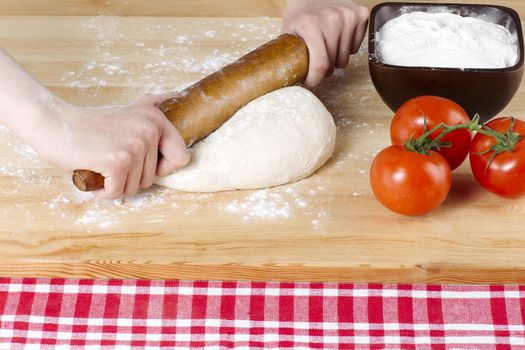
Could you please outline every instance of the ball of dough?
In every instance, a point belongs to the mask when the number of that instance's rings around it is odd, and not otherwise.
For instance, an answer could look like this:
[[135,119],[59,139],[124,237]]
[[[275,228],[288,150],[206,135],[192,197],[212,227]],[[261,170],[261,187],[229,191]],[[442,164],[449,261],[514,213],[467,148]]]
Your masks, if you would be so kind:
[[198,192],[214,192],[241,189],[254,189],[271,187],[297,181],[310,175],[330,158],[334,150],[336,129],[332,116],[317,97],[306,89],[294,86],[283,88],[265,95],[254,100],[241,109],[216,131],[192,147],[192,159],[190,164],[170,175],[156,179],[157,184],[183,191]]

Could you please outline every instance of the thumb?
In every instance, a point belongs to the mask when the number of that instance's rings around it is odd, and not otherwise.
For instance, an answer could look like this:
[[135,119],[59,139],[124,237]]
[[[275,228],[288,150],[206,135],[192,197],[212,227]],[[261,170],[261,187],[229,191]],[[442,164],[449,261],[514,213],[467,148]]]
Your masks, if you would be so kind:
[[171,91],[173,92],[168,92],[160,94],[146,94],[140,97],[135,103],[136,106],[153,106],[157,107],[158,106],[163,102],[178,95],[179,92],[175,91]]

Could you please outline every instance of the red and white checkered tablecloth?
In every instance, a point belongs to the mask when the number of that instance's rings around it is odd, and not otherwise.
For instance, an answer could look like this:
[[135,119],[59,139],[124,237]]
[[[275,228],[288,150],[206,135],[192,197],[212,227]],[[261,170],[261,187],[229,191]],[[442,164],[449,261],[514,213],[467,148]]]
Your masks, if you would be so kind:
[[242,349],[316,349],[525,349],[525,286],[378,285],[374,284],[216,282],[113,280],[17,279],[0,278],[0,349],[186,349],[190,348],[223,349],[231,348]]

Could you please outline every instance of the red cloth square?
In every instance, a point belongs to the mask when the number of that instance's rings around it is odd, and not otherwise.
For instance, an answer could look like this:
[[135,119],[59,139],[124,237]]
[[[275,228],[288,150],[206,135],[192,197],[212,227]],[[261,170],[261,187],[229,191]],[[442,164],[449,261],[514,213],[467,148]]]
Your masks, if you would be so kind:
[[236,348],[265,349],[269,348],[352,349],[471,349],[482,350],[525,349],[525,286],[474,286],[369,284],[238,282],[111,280],[81,280],[0,278],[0,349],[22,349],[26,348],[53,349],[57,347],[76,349],[94,348],[107,349],[118,347],[127,349],[160,348]]

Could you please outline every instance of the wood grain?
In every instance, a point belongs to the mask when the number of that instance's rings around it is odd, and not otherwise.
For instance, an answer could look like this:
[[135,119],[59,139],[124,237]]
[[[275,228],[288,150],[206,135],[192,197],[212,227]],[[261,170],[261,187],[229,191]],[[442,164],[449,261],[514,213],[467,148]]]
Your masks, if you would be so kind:
[[[155,187],[136,198],[117,202],[96,200],[79,194],[70,182],[69,174],[54,169],[43,163],[14,136],[0,128],[0,275],[11,276],[251,280],[282,280],[461,283],[525,283],[525,199],[508,200],[497,197],[481,189],[474,180],[466,163],[455,172],[453,189],[447,201],[437,210],[426,216],[415,218],[399,216],[388,211],[375,201],[369,189],[368,172],[373,155],[389,142],[388,127],[392,114],[376,94],[368,74],[366,53],[354,56],[347,69],[328,79],[314,91],[333,114],[339,127],[335,156],[314,175],[299,183],[262,191],[243,191],[212,194],[187,194]],[[84,4],[86,16],[64,16],[80,12],[68,12],[59,6],[37,7],[35,2],[2,2],[0,9],[12,8],[9,16],[0,16],[0,44],[53,91],[69,102],[87,106],[129,103],[142,93],[166,91],[198,79],[278,34],[281,20],[275,18],[208,18],[203,5],[220,6],[210,2],[196,2],[191,14],[201,17],[170,17],[173,13],[155,17],[144,9],[149,2],[129,2],[129,14],[145,14],[140,17],[98,17],[100,2],[67,1],[70,6]],[[523,85],[503,114],[525,118],[525,92]],[[500,3],[517,9],[522,19],[525,14],[525,2],[508,0]],[[269,6],[274,2],[260,1]]]
[[223,2],[219,1],[171,0],[129,0],[125,1],[119,0],[98,1],[92,0],[50,0],[46,1],[36,0],[22,0],[18,1],[2,0],[0,4],[0,14],[5,15],[68,16],[113,15],[124,16],[191,17],[279,17],[285,5],[285,0],[231,0]]
[[[115,0],[98,1],[94,0],[50,0],[46,1],[36,0],[0,0],[0,14],[4,15],[57,16],[92,16],[101,15],[124,16],[184,17],[280,17],[286,4],[286,0],[232,0],[223,2],[204,0],[173,0],[169,1],[163,0],[129,0],[125,1]],[[410,2],[447,3],[496,4],[491,0],[414,0]],[[525,6],[524,2],[520,0],[506,0],[497,4],[511,7],[520,13]],[[364,0],[358,1],[370,8],[383,1],[377,0]]]

